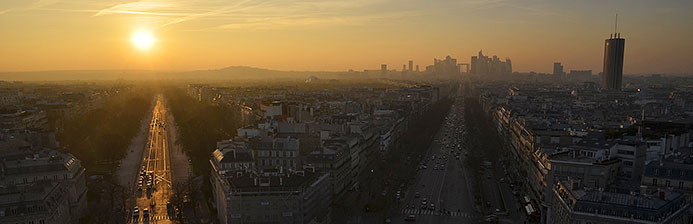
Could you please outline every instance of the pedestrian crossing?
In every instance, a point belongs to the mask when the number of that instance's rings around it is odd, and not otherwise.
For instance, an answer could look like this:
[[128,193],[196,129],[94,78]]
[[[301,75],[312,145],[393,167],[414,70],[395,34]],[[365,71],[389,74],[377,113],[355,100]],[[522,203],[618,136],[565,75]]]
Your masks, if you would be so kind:
[[405,215],[437,215],[435,216],[441,215],[446,216],[461,217],[465,217],[469,218],[473,217],[473,215],[468,213],[462,212],[445,212],[433,210],[419,209],[403,209],[402,208],[401,213]]
[[154,216],[149,220],[161,220],[168,219],[168,217],[166,216]]

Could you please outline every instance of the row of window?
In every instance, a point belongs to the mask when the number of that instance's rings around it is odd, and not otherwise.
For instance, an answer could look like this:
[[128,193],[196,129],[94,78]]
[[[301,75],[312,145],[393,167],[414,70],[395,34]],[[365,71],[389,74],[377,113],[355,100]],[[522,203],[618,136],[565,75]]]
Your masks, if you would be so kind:
[[274,166],[279,165],[283,166],[296,167],[295,160],[291,160],[267,159],[260,159],[262,167],[263,166]]
[[[30,179],[26,177],[22,178],[20,183],[19,179],[15,180],[15,179],[9,179],[9,184],[15,184],[15,182],[16,181],[17,181],[16,183],[21,184],[26,184],[31,182],[35,182],[41,180],[48,180],[48,176],[43,176],[43,178],[39,180],[39,176],[35,176],[31,179]],[[59,180],[58,179],[58,175],[53,175],[52,179],[55,181]],[[67,174],[63,174],[63,178],[64,180],[68,179],[68,175]]]
[[23,222],[17,222],[14,224],[46,224],[45,220],[41,219],[42,220],[35,221],[31,220],[33,221]]
[[296,153],[293,151],[259,151],[258,154],[259,157],[296,157]]
[[[670,180],[665,180],[664,185],[664,187],[672,187],[672,185]],[[653,178],[652,181],[652,185],[654,186],[658,186],[659,179]],[[678,184],[678,189],[683,189],[684,187],[684,181],[679,181]]]

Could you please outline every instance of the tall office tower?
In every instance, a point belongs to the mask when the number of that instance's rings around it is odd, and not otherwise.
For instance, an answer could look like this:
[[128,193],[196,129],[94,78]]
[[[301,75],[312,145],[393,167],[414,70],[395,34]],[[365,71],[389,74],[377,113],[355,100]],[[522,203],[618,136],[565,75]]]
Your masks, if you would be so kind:
[[512,73],[512,67],[511,60],[506,57],[505,61],[501,61],[497,56],[490,57],[483,55],[482,51],[479,51],[478,56],[472,56],[471,59],[470,67],[471,74],[476,75],[501,75],[508,74]]
[[560,62],[555,62],[553,65],[553,74],[556,75],[562,75],[564,74],[563,69],[563,67]]
[[402,72],[406,72],[407,71],[406,64],[404,65],[403,66]]
[[387,64],[381,64],[381,73],[382,75],[386,75],[387,73]]
[[412,72],[413,70],[413,60],[409,60],[409,71]]
[[623,69],[624,53],[625,39],[621,38],[619,33],[614,33],[609,39],[605,40],[604,64],[603,65],[603,77],[602,88],[612,90],[621,90],[622,82]]

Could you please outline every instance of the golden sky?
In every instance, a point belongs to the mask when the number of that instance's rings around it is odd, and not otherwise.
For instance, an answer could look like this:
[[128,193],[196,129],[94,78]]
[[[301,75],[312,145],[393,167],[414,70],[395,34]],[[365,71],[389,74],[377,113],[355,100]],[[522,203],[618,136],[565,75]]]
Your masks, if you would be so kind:
[[[567,69],[592,69],[596,73],[601,72],[604,40],[613,32],[614,13],[619,13],[619,31],[626,40],[625,73],[693,73],[693,0],[650,1],[646,0],[614,1],[580,0],[346,0],[153,0],[131,1],[101,0],[1,0],[0,5],[0,71],[23,71],[89,69],[206,70],[238,65],[284,70],[318,70],[333,71],[377,69],[383,62],[398,70],[411,59],[422,68],[432,63],[434,57],[441,58],[450,55],[465,63],[482,48],[486,54],[510,57],[515,71],[552,72],[552,62],[561,61]],[[153,42],[149,48],[138,48],[131,40],[135,33],[150,34]]]

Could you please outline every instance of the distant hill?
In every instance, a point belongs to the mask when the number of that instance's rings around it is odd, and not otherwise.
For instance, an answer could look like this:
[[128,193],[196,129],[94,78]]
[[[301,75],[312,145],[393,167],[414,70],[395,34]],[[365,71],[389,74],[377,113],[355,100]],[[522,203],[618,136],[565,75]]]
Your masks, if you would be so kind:
[[128,79],[154,79],[160,72],[151,71],[129,70],[62,70],[60,71],[41,71],[19,72],[0,72],[0,80],[9,81],[54,81],[77,80],[105,80]]
[[183,72],[172,74],[171,78],[182,79],[303,79],[317,72],[307,72],[285,71],[272,70],[266,69],[243,66],[232,66],[216,70],[202,70]]
[[0,72],[0,80],[9,81],[55,81],[78,80],[115,80],[119,79],[130,80],[175,79],[204,80],[238,80],[245,79],[249,80],[268,79],[305,79],[310,76],[315,76],[322,79],[326,78],[330,79],[351,78],[346,72],[328,72],[306,71],[282,71],[242,66],[233,66],[214,70],[200,70],[176,72],[168,71],[126,70],[73,70],[51,71],[11,72]]

